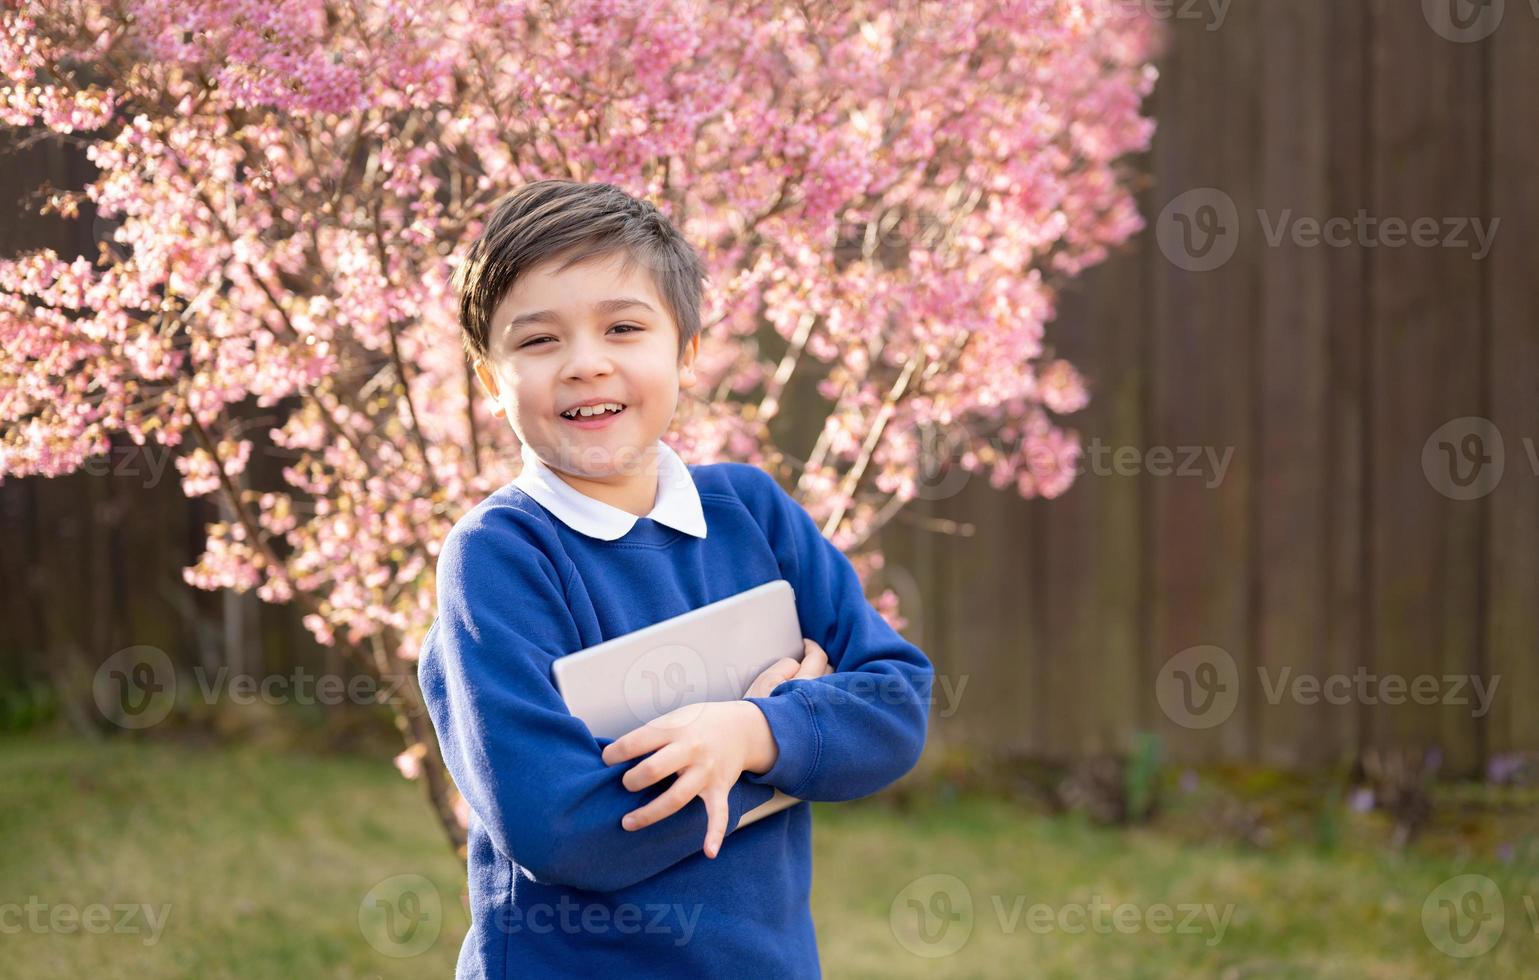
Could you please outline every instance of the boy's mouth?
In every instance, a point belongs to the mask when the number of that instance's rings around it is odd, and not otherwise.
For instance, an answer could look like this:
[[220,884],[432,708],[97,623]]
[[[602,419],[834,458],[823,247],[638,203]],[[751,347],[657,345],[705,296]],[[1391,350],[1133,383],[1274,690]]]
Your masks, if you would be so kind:
[[599,428],[605,426],[625,411],[627,406],[622,403],[611,402],[594,405],[575,407],[559,414],[562,419],[581,428]]

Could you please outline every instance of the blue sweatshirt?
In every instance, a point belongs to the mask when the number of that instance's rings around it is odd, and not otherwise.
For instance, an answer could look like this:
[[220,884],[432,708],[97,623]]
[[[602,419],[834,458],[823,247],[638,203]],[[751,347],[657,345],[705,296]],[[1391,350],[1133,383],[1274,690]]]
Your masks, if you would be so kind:
[[[580,533],[514,483],[501,488],[464,516],[448,535],[437,564],[438,615],[420,651],[419,678],[447,765],[469,807],[468,866],[472,923],[458,962],[458,978],[821,976],[811,911],[811,807],[804,801],[738,830],[738,818],[768,800],[777,788],[805,801],[842,801],[873,794],[912,769],[926,740],[933,667],[923,652],[892,629],[865,597],[853,566],[769,474],[751,465],[728,462],[688,467],[705,520],[700,537],[643,516],[613,541]],[[569,713],[550,676],[553,659],[783,577],[793,586],[802,632],[825,649],[835,672],[821,678],[786,681],[753,702],[764,712],[779,752],[769,772],[743,774],[730,792],[728,833],[715,860],[704,856],[707,810],[698,796],[675,814],[637,831],[624,830],[620,818],[666,791],[673,777],[633,793],[620,780],[640,758],[606,766],[600,756],[607,744]]]

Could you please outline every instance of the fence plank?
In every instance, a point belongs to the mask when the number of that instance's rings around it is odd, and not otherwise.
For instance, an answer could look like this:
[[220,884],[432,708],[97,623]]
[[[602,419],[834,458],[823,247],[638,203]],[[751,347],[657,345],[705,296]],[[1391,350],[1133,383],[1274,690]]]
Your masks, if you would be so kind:
[[1533,285],[1535,256],[1539,254],[1539,236],[1532,218],[1539,213],[1539,130],[1529,123],[1539,114],[1539,90],[1534,69],[1539,63],[1539,20],[1512,14],[1492,38],[1489,98],[1492,154],[1487,180],[1490,214],[1503,220],[1487,269],[1491,301],[1491,336],[1488,352],[1490,417],[1504,436],[1505,474],[1486,501],[1489,511],[1486,534],[1489,604],[1486,611],[1487,673],[1499,684],[1488,724],[1491,753],[1539,746],[1539,597],[1539,295]]
[[[1333,744],[1317,735],[1342,708],[1288,696],[1286,684],[1295,674],[1327,674],[1324,511],[1327,495],[1325,440],[1329,409],[1328,248],[1304,245],[1263,241],[1261,314],[1256,325],[1261,353],[1255,497],[1257,669],[1268,673],[1261,700],[1249,702],[1258,713],[1259,758],[1287,766],[1319,762],[1335,753]],[[1269,228],[1278,227],[1283,213],[1317,217],[1327,213],[1330,112],[1335,96],[1327,81],[1330,0],[1296,0],[1262,5],[1260,55],[1265,82],[1261,97],[1261,202]],[[1251,675],[1242,681],[1253,685],[1261,679]]]
[[[1197,645],[1221,647],[1234,661],[1241,679],[1255,672],[1251,624],[1252,488],[1257,447],[1252,439],[1255,380],[1254,326],[1259,298],[1260,238],[1242,218],[1256,212],[1258,6],[1235,4],[1221,31],[1207,32],[1200,21],[1172,21],[1172,54],[1161,83],[1162,126],[1153,157],[1157,185],[1166,201],[1190,189],[1212,188],[1234,202],[1241,222],[1221,234],[1238,236],[1237,252],[1226,263],[1210,271],[1189,271],[1172,262],[1156,264],[1151,302],[1155,325],[1150,364],[1151,396],[1144,461],[1152,507],[1153,604],[1149,640],[1150,654],[1161,667],[1178,652]],[[1254,685],[1240,685],[1236,708],[1221,724],[1200,730],[1172,723],[1162,729],[1178,753],[1189,758],[1241,758],[1252,750],[1255,713],[1245,702]],[[1174,466],[1167,452],[1178,461],[1191,448],[1220,456],[1234,450],[1223,480],[1153,473]],[[1195,244],[1194,257],[1216,237]]]
[[[1334,250],[1324,271],[1329,297],[1326,319],[1329,340],[1327,437],[1322,485],[1327,495],[1321,530],[1328,548],[1324,587],[1328,603],[1325,668],[1332,674],[1350,674],[1366,655],[1365,574],[1365,526],[1364,522],[1366,385],[1364,347],[1369,328],[1366,295],[1366,249],[1356,246]],[[1368,200],[1366,158],[1370,136],[1367,129],[1371,11],[1365,4],[1330,3],[1325,44],[1333,51],[1324,68],[1333,102],[1329,128],[1328,201],[1330,215],[1352,215]],[[1315,736],[1329,747],[1320,751],[1322,759],[1336,753],[1355,755],[1362,741],[1367,707],[1359,702],[1327,714]]]
[[1079,430],[1086,453],[1075,483],[1064,497],[1032,505],[1036,539],[1022,543],[1039,556],[1042,635],[1037,655],[1055,665],[1047,703],[1060,706],[1060,737],[1054,744],[1062,753],[1076,755],[1127,749],[1133,732],[1146,728],[1152,676],[1144,644],[1142,595],[1146,558],[1142,530],[1142,500],[1148,491],[1141,477],[1120,475],[1108,463],[1116,448],[1142,446],[1147,320],[1143,297],[1144,269],[1157,253],[1150,242],[1139,240],[1111,265],[1091,270],[1062,297],[1056,353],[1083,367],[1093,400],[1085,410],[1060,421]]
[[[1472,672],[1479,638],[1478,550],[1480,505],[1439,494],[1423,471],[1423,446],[1448,421],[1481,413],[1481,266],[1467,249],[1408,245],[1374,248],[1369,257],[1370,325],[1370,611],[1375,632],[1369,670],[1380,677],[1397,676],[1409,686],[1417,676]],[[1436,219],[1441,241],[1448,220],[1484,216],[1477,176],[1482,170],[1483,47],[1451,42],[1436,34],[1417,10],[1395,0],[1374,0],[1372,196],[1367,209],[1376,220]],[[1447,767],[1455,771],[1476,763],[1476,726],[1467,707],[1421,703],[1386,687],[1380,704],[1370,706],[1373,739],[1379,743],[1440,743]]]

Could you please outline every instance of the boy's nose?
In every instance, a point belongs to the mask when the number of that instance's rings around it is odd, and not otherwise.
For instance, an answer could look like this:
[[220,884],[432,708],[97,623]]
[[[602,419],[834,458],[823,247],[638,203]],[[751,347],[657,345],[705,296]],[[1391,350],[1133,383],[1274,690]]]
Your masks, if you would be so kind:
[[612,361],[606,353],[599,347],[578,343],[571,347],[564,373],[567,379],[581,379],[611,373],[613,369]]

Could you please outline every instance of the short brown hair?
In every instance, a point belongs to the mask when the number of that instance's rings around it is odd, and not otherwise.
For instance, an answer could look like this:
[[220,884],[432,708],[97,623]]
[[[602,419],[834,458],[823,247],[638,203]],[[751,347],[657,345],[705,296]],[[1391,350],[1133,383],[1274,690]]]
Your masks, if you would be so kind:
[[697,252],[656,207],[610,184],[548,179],[526,183],[502,197],[454,277],[460,300],[460,321],[465,349],[473,359],[489,356],[491,316],[518,277],[545,260],[564,255],[559,271],[593,257],[621,251],[627,271],[638,261],[648,267],[657,291],[679,329],[679,356],[701,329],[699,308],[706,269]]

